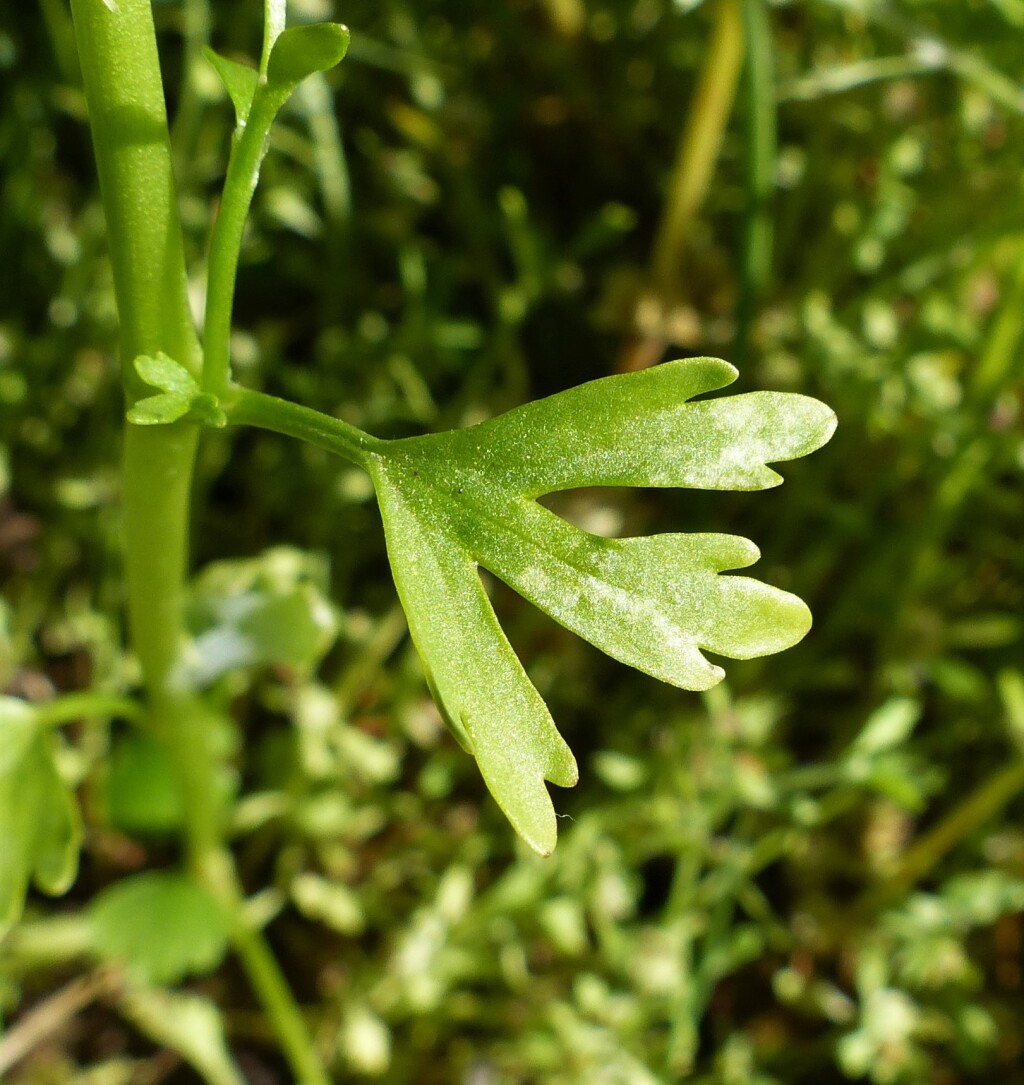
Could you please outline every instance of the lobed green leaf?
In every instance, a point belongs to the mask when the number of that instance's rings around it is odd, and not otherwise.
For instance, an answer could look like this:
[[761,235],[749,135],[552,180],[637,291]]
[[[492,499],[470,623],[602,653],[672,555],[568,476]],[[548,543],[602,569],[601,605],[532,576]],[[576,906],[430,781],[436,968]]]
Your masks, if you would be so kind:
[[723,489],[762,489],[782,482],[767,464],[801,456],[827,442],[836,424],[831,409],[805,396],[762,392],[722,399],[691,401],[736,379],[733,367],[715,358],[697,358],[591,382],[463,430],[394,442],[373,458],[372,470],[399,595],[435,698],[460,742],[475,755],[491,793],[525,840],[544,855],[555,845],[555,817],[544,780],[568,786],[576,781],[576,763],[501,631],[476,572],[480,564],[549,615],[615,658],[683,689],[705,690],[726,674],[703,655],[705,651],[743,660],[791,647],[810,629],[810,613],[801,599],[749,577],[721,575],[753,564],[760,556],[752,541],[729,535],[659,535],[648,538],[607,539],[589,535],[536,503],[534,497],[575,486],[684,486]]
[[544,780],[567,786],[576,781],[576,763],[498,625],[478,576],[482,565],[559,622],[612,656],[669,683],[692,690],[707,690],[725,675],[703,652],[743,659],[775,653],[798,642],[810,628],[811,614],[798,597],[745,576],[722,575],[751,565],[760,557],[756,545],[740,537],[715,534],[667,534],[646,538],[604,539],[585,533],[536,503],[536,497],[555,490],[596,485],[763,489],[782,481],[767,464],[802,456],[828,441],[836,421],[828,407],[805,396],[765,392],[693,402],[694,397],[734,381],[737,370],[723,361],[704,358],[669,363],[644,372],[605,378],[525,406],[468,429],[389,443],[371,461],[397,587],[434,696],[460,742],[476,756],[488,786],[514,826],[533,848],[545,854],[555,845],[555,816]]
[[163,353],[152,356],[139,356],[134,361],[134,368],[145,383],[162,390],[161,394],[140,399],[129,409],[126,416],[129,422],[138,425],[162,425],[172,423],[187,416],[200,423],[216,427],[223,427],[227,420],[216,396],[201,391],[197,382],[186,368]]
[[177,421],[189,413],[191,406],[190,396],[169,392],[139,400],[128,410],[126,417],[129,422],[138,425],[162,425]]
[[431,505],[416,501],[415,485],[411,495],[385,471],[375,478],[385,526],[389,554],[399,594],[433,694],[452,731],[464,747],[475,756],[492,795],[521,836],[540,854],[550,854],[557,836],[555,812],[543,780],[572,787],[579,777],[574,757],[557,730],[545,704],[527,676],[500,627],[481,583],[475,562],[447,533]]
[[166,393],[185,397],[189,400],[199,392],[198,383],[185,367],[164,353],[160,352],[154,356],[143,355],[136,358],[133,364],[136,371],[144,382]]
[[595,381],[464,430],[394,441],[377,440],[348,425],[258,393],[240,392],[227,406],[230,418],[304,437],[369,469],[377,491],[395,580],[432,691],[456,738],[476,756],[493,795],[520,833],[538,852],[549,853],[555,841],[555,815],[544,781],[569,786],[577,779],[576,763],[497,623],[477,573],[482,565],[564,625],[616,658],[683,689],[706,690],[725,674],[704,652],[741,659],[765,655],[794,645],[810,629],[810,613],[799,598],[746,576],[726,575],[758,560],[757,546],[743,538],[717,534],[669,534],[637,539],[604,539],[583,532],[538,504],[535,498],[561,488],[616,485],[762,489],[782,481],[769,464],[804,455],[828,441],[836,421],[828,407],[806,396],[765,392],[705,401],[693,398],[735,380],[736,369],[717,359],[700,358],[664,364],[652,370]]
[[582,486],[634,486],[753,490],[776,487],[783,479],[766,464],[804,456],[827,442],[836,428],[834,412],[811,397],[784,393],[759,392],[692,403],[692,397],[722,388],[737,378],[736,368],[713,357],[674,361],[639,372],[602,378],[517,408],[471,428],[401,442],[412,456],[424,449],[432,464],[444,462],[500,484],[503,489],[528,497]]

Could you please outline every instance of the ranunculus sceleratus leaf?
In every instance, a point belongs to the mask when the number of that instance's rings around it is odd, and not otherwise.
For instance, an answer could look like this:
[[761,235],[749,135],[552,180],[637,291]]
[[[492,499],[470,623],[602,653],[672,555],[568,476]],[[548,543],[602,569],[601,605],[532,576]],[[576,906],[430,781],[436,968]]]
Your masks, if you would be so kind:
[[261,134],[266,135],[275,116],[299,84],[311,75],[328,70],[344,59],[350,40],[350,33],[344,25],[333,23],[316,23],[285,29],[284,2],[269,0],[266,6],[266,33],[260,71],[205,48],[204,53],[220,78],[233,103],[238,128],[245,129],[258,97],[267,107],[259,118]]
[[705,358],[673,362],[639,373],[609,377],[521,407],[469,429],[391,442],[371,459],[395,580],[432,689],[457,738],[475,755],[491,792],[519,833],[540,853],[550,853],[556,834],[555,815],[544,780],[568,787],[577,779],[576,763],[499,627],[476,571],[482,565],[562,624],[617,659],[684,689],[705,690],[725,674],[702,653],[749,659],[779,651],[797,643],[810,628],[811,614],[799,598],[748,577],[720,575],[755,563],[760,553],[748,539],[718,534],[671,534],[622,539],[597,538],[565,522],[533,499],[553,491],[586,486],[680,487],[754,490],[775,486],[783,480],[767,464],[803,456],[826,443],[835,428],[835,416],[824,404],[802,395],[764,392],[693,402],[692,397],[730,384],[738,374],[726,362]]
[[315,73],[329,70],[341,62],[347,51],[350,41],[350,32],[344,25],[335,23],[317,23],[298,26],[284,30],[276,39],[272,47],[267,68],[267,90],[273,97],[286,99],[300,82]]
[[206,58],[215,69],[230,97],[236,113],[236,121],[239,126],[245,126],[259,85],[259,71],[232,59],[221,55],[208,47],[203,50]]
[[550,854],[556,838],[555,814],[543,780],[572,787],[579,777],[574,757],[557,730],[543,700],[527,676],[498,624],[479,577],[476,558],[462,545],[427,497],[431,489],[406,488],[386,470],[376,479],[392,567],[413,640],[421,656],[432,693],[457,739],[477,760],[488,787],[518,833],[539,853]]

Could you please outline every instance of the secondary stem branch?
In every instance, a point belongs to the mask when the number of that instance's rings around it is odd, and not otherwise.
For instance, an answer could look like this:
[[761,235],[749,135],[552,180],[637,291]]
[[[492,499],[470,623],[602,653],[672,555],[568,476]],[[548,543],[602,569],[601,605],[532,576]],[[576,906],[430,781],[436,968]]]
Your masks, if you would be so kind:
[[230,339],[234,295],[242,241],[252,199],[256,189],[269,131],[277,107],[258,92],[245,125],[237,129],[229,160],[219,212],[211,234],[204,337],[203,389],[219,396],[226,391],[230,378]]
[[995,772],[970,793],[943,819],[908,850],[894,873],[875,889],[867,893],[862,906],[866,912],[875,910],[905,893],[929,874],[952,849],[991,819],[1024,788],[1024,762],[1016,761]]

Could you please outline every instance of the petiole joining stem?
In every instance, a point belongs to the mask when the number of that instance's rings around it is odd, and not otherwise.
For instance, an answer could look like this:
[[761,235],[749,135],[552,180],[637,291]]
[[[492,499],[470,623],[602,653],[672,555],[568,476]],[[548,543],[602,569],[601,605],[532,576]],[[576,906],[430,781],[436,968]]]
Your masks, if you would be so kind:
[[220,401],[230,424],[254,426],[301,439],[336,454],[357,465],[367,467],[371,458],[382,451],[387,443],[343,421],[304,406],[263,393],[234,386]]

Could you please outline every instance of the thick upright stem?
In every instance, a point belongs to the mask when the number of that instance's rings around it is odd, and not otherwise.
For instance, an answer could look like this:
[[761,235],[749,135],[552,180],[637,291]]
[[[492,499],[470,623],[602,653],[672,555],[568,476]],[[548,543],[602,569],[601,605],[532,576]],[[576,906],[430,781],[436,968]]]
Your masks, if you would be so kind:
[[[305,1085],[327,1085],[329,1078],[321,1066],[290,992],[260,935],[246,925],[231,859],[222,843],[218,757],[209,720],[200,703],[176,681],[183,638],[183,608],[191,482],[199,432],[195,424],[179,423],[152,427],[128,425],[124,446],[123,493],[125,554],[131,638],[143,670],[153,728],[169,749],[182,793],[189,865],[236,918],[235,945],[279,1033],[297,1079]],[[150,392],[134,371],[133,360],[142,354],[166,353],[200,377],[203,358],[188,306],[182,234],[177,210],[167,118],[150,0],[70,0],[107,223],[119,319],[125,391],[129,403]]]
[[150,0],[120,0],[114,12],[101,0],[71,0],[108,231],[120,323],[125,383],[136,398],[143,390],[130,365],[137,355],[163,350],[198,375],[201,351],[188,308],[182,236],[178,219],[167,122]]
[[[146,392],[131,363],[138,355],[163,351],[198,374],[201,351],[188,308],[182,237],[176,207],[166,115],[150,0],[121,0],[115,13],[100,0],[71,0],[108,231],[120,325],[121,352],[126,396],[130,402]],[[130,627],[150,696],[156,705],[166,699],[170,675],[179,650],[181,596],[186,567],[188,504],[197,437],[195,426],[181,424],[150,429],[128,427],[124,451],[125,554]]]
[[[131,363],[141,354],[167,353],[197,374],[200,369],[200,348],[188,308],[183,244],[177,209],[166,114],[150,0],[122,0],[113,11],[101,0],[71,0],[105,214],[118,310],[125,394],[129,403],[147,392]],[[155,728],[173,752],[177,748],[175,718],[184,716],[171,680],[181,646],[183,587],[187,570],[187,539],[191,481],[198,431],[194,425],[182,424],[149,428],[128,426],[125,434],[122,495],[129,623],[133,645],[141,664]],[[189,803],[188,836],[192,860],[199,866],[213,833]]]

